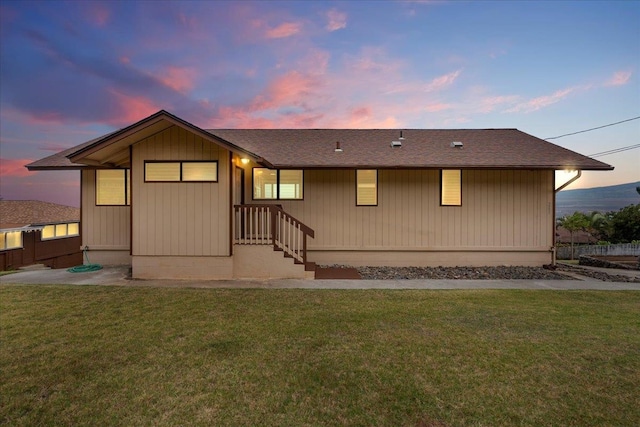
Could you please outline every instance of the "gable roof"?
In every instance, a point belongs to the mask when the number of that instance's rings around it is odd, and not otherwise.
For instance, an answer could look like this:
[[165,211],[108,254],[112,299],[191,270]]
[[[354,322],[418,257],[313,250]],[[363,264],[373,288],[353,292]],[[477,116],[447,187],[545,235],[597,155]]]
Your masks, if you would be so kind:
[[54,224],[64,222],[80,221],[80,209],[75,207],[66,206],[53,203],[34,200],[0,200],[0,228],[4,229],[9,228],[17,228],[29,225]]
[[[244,157],[248,157],[267,167],[276,168],[476,168],[613,170],[612,166],[561,147],[515,129],[357,129],[201,129],[165,111],[159,112],[130,126],[27,165],[28,170],[36,170],[96,167],[126,167],[129,160],[129,146],[153,134],[173,126],[179,126]],[[398,147],[391,147],[391,141],[398,141],[402,131],[403,139]],[[453,147],[452,142],[462,142],[462,147]],[[334,151],[338,141],[343,152]]]
[[[515,129],[402,129],[401,146],[391,147],[391,141],[399,141],[401,129],[293,129],[251,130],[217,129],[210,132],[262,156],[277,168],[343,168],[347,167],[396,168],[511,168],[611,170],[611,166],[540,139]],[[340,142],[341,152],[335,152],[336,142]],[[462,147],[453,147],[452,142],[462,142]]]

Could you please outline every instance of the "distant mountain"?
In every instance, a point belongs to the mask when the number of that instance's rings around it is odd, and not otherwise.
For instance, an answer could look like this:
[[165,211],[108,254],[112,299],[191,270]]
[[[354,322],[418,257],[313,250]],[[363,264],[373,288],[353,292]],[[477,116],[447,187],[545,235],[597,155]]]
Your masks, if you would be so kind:
[[636,187],[640,186],[640,180],[638,182],[602,187],[584,189],[566,190],[560,191],[556,197],[556,216],[559,217],[578,211],[588,213],[594,211],[598,211],[603,213],[611,211],[616,211],[631,204],[636,204],[640,203],[640,196],[636,190]]

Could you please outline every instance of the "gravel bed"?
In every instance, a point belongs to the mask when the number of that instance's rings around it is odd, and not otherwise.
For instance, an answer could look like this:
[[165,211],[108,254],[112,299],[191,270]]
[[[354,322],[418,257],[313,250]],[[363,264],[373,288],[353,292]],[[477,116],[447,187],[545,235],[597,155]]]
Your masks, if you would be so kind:
[[574,266],[559,263],[557,266],[557,270],[564,271],[577,274],[599,280],[607,282],[617,282],[640,283],[640,278],[631,277],[631,276],[611,274],[603,272],[591,270]]
[[483,280],[508,280],[517,279],[540,280],[566,280],[572,278],[562,274],[539,267],[503,266],[497,267],[358,267],[357,269],[362,279],[373,280],[426,279],[460,279]]

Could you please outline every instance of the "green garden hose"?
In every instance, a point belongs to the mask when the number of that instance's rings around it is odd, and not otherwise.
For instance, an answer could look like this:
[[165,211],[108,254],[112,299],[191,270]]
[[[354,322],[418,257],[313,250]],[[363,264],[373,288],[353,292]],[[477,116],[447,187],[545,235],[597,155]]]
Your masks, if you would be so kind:
[[69,268],[67,271],[74,273],[88,272],[95,271],[99,270],[103,268],[100,264],[91,264],[89,260],[87,252],[89,251],[86,247],[83,251],[84,256],[86,260],[86,264]]

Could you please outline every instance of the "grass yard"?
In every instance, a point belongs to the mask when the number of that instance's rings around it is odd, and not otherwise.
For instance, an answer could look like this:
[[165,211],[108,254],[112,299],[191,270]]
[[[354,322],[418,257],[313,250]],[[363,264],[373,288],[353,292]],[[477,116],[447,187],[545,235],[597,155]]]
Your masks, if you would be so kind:
[[384,426],[568,426],[640,426],[640,292],[554,291],[516,291],[244,290],[42,286],[0,286],[0,424],[16,426],[49,425],[107,425],[326,426],[337,425]]

